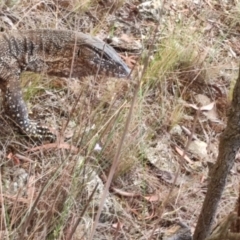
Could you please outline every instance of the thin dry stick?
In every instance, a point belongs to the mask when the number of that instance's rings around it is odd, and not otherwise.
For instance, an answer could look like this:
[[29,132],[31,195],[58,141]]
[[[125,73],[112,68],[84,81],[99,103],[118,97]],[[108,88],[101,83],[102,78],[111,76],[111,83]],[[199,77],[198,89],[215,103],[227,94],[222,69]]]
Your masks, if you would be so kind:
[[[68,118],[66,123],[64,125],[61,131],[60,137],[61,136],[63,136],[63,134],[67,127],[74,112],[76,108],[77,104],[79,101],[82,95],[82,93],[81,91],[78,95],[78,96],[75,102],[74,103],[73,107],[72,107]],[[76,53],[77,45],[77,34],[75,34],[75,42],[74,46],[72,59],[70,72],[69,77],[70,78],[71,78],[73,70],[74,63],[75,57],[74,57]],[[69,90],[68,91],[69,93]]]
[[[98,211],[96,216],[91,234],[89,239],[92,240],[94,236],[97,226],[101,212],[102,211],[105,200],[108,193],[111,182],[120,158],[121,151],[125,137],[127,133],[132,115],[134,105],[137,97],[138,91],[139,91],[141,82],[139,81],[137,84],[132,101],[130,109],[128,114],[127,119],[121,139],[116,153],[109,173],[107,181],[105,185],[104,191],[100,202]],[[158,25],[157,24],[154,30],[154,32],[153,37],[148,40],[151,42],[147,57],[144,60],[144,65],[142,73],[142,77],[143,76],[147,69],[150,57],[151,52],[152,54],[154,44],[156,41],[157,31],[160,24],[160,20]],[[129,77],[132,74],[130,73]]]
[[210,174],[210,179],[205,199],[199,216],[197,225],[194,233],[193,240],[203,240],[209,236],[210,231],[217,209],[220,200],[226,183],[227,177],[234,163],[236,155],[239,150],[240,146],[240,69],[238,78],[234,88],[233,95],[232,103],[229,112],[228,116],[228,120],[226,128],[222,134],[220,140],[217,160]]
[[46,182],[46,183],[42,188],[37,197],[32,207],[31,208],[31,209],[28,216],[25,220],[25,223],[24,221],[22,228],[21,226],[21,231],[19,235],[19,239],[24,239],[25,232],[33,216],[33,214],[36,208],[38,201],[39,203],[40,198],[42,195],[45,189],[45,188],[48,184],[48,182]]
[[92,231],[89,239],[92,240],[94,236],[96,230],[100,215],[108,193],[109,192],[109,188],[117,166],[118,166],[119,159],[121,154],[121,150],[124,142],[124,140],[127,134],[131,119],[135,102],[140,85],[140,83],[139,83],[136,88],[132,101],[131,105],[127,118],[124,128],[124,129],[119,145],[112,164],[108,177],[100,202],[98,211],[94,222]]
[[[101,212],[103,208],[104,203],[107,195],[108,194],[110,185],[117,166],[118,166],[119,159],[120,157],[121,151],[125,137],[127,133],[132,115],[133,109],[137,96],[140,86],[140,81],[139,81],[136,87],[134,94],[129,112],[127,118],[124,128],[124,129],[119,145],[112,164],[108,177],[107,181],[105,185],[104,191],[101,198],[98,211],[96,216],[91,234],[89,239],[92,240],[94,236],[97,226]],[[146,71],[148,64],[150,55],[152,48],[149,52],[148,56],[145,60],[144,69],[143,67],[142,76],[143,76]],[[157,27],[156,27],[154,36],[152,42],[152,43],[155,41],[156,37]]]
[[[71,231],[67,237],[66,236],[66,240],[71,240],[75,231],[76,231],[77,227],[79,224],[87,209],[90,203],[91,202],[94,195],[98,187],[98,183],[97,183],[90,196],[88,199],[87,203],[89,204],[86,204],[81,214],[78,218],[73,226]],[[81,239],[83,239],[82,237]]]

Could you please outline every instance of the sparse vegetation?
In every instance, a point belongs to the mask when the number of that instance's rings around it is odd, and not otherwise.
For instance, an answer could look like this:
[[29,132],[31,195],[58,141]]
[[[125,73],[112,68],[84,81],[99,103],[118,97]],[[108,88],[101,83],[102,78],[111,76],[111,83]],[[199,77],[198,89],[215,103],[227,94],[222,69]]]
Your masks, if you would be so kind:
[[[61,144],[48,143],[38,146],[36,142],[27,140],[23,136],[14,134],[10,125],[2,118],[0,124],[2,134],[0,139],[1,173],[0,196],[1,206],[0,239],[146,239],[165,239],[181,229],[184,234],[194,230],[205,194],[208,174],[208,162],[216,162],[219,136],[226,124],[226,114],[237,74],[240,50],[238,41],[239,29],[239,3],[235,1],[207,1],[203,4],[198,1],[165,1],[161,8],[160,25],[153,10],[158,7],[144,8],[143,1],[56,1],[25,0],[0,2],[0,22],[1,30],[51,28],[75,30],[93,34],[113,44],[133,70],[132,79],[116,79],[100,77],[88,77],[80,80],[51,78],[41,74],[25,73],[22,77],[25,98],[29,103],[29,112],[35,121],[35,114],[43,116],[37,120],[57,130]],[[219,206],[214,224],[230,213],[234,209],[239,187],[239,156],[236,161]],[[196,117],[197,106],[207,106],[214,102],[215,106],[203,111]],[[148,45],[153,38],[153,29],[156,25],[158,30],[152,46]],[[97,220],[100,203],[105,203]],[[174,183],[174,178],[179,168],[178,175]],[[186,148],[187,143],[192,144],[190,148]],[[105,183],[111,183],[108,189]],[[150,60],[147,66],[146,57]]]

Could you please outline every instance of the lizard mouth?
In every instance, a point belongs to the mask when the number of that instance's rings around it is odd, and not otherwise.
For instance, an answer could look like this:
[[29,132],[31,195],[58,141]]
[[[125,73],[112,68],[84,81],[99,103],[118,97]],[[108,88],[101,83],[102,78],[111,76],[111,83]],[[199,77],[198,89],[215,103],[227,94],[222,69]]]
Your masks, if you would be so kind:
[[102,75],[112,76],[113,77],[124,78],[128,77],[131,71],[123,60],[116,54],[115,53],[113,57],[111,52],[116,51],[111,47],[103,43],[102,49],[99,47],[87,46],[89,50],[92,54],[90,63],[91,62],[92,66],[95,66],[98,73]]

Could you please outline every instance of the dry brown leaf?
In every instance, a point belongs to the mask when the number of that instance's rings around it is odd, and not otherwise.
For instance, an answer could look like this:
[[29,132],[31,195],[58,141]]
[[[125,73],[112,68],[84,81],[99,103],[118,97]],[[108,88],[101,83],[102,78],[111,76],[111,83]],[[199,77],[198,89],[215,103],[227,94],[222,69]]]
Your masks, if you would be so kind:
[[198,110],[199,109],[197,105],[195,104],[186,104],[188,103],[184,104],[186,107],[190,107],[196,110]]
[[18,157],[11,152],[11,154],[10,152],[7,156],[7,158],[13,161],[14,165],[20,165],[20,161]]
[[116,188],[115,187],[111,187],[111,191],[112,190],[117,194],[118,194],[122,196],[129,197],[137,197],[142,196],[140,194],[132,193],[127,192]]
[[[138,197],[143,195],[135,193],[131,193],[115,188],[116,187],[112,187],[111,190],[112,190],[117,194],[122,195],[120,196],[131,197]],[[159,201],[159,196],[155,195],[151,195],[143,197],[148,201],[151,202]]]
[[189,163],[193,164],[193,161],[186,155],[186,151],[184,154],[184,151],[176,146],[175,145],[175,149],[179,155],[184,157],[185,160]]
[[15,154],[16,157],[23,161],[34,163],[35,161],[30,159],[30,158],[24,156],[19,154]]
[[211,102],[210,104],[203,106],[199,108],[201,111],[208,111],[212,110],[215,105],[215,102]]
[[112,226],[114,229],[118,229],[118,230],[123,228],[124,224],[122,222],[118,221],[117,223],[113,223]]
[[46,144],[32,148],[27,150],[26,152],[34,152],[42,150],[57,149],[66,149],[71,151],[72,153],[77,154],[78,152],[78,148],[72,145],[65,143],[49,143],[51,144]]
[[215,102],[211,102],[210,104],[200,107],[199,107],[195,104],[185,104],[186,107],[190,107],[196,110],[207,111],[208,111],[212,110],[215,104]]
[[151,195],[143,197],[148,201],[151,202],[156,202],[160,200],[158,195]]

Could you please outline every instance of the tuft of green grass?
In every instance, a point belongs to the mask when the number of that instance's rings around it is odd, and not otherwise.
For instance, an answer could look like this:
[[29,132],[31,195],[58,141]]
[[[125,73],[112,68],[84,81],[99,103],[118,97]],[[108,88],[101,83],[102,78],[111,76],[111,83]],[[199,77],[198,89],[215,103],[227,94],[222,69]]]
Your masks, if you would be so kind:
[[183,62],[194,63],[198,55],[197,51],[192,45],[188,45],[188,41],[184,42],[180,39],[175,39],[174,36],[170,37],[162,41],[157,51],[154,55],[145,77],[144,80],[147,86],[149,85],[154,88],[154,84],[157,83],[173,72],[178,70],[178,66]]
[[23,72],[25,73],[21,74],[21,85],[24,90],[23,92],[24,100],[27,101],[31,100],[31,99],[40,94],[44,91],[45,88],[41,87],[43,77],[39,74],[31,72]]

